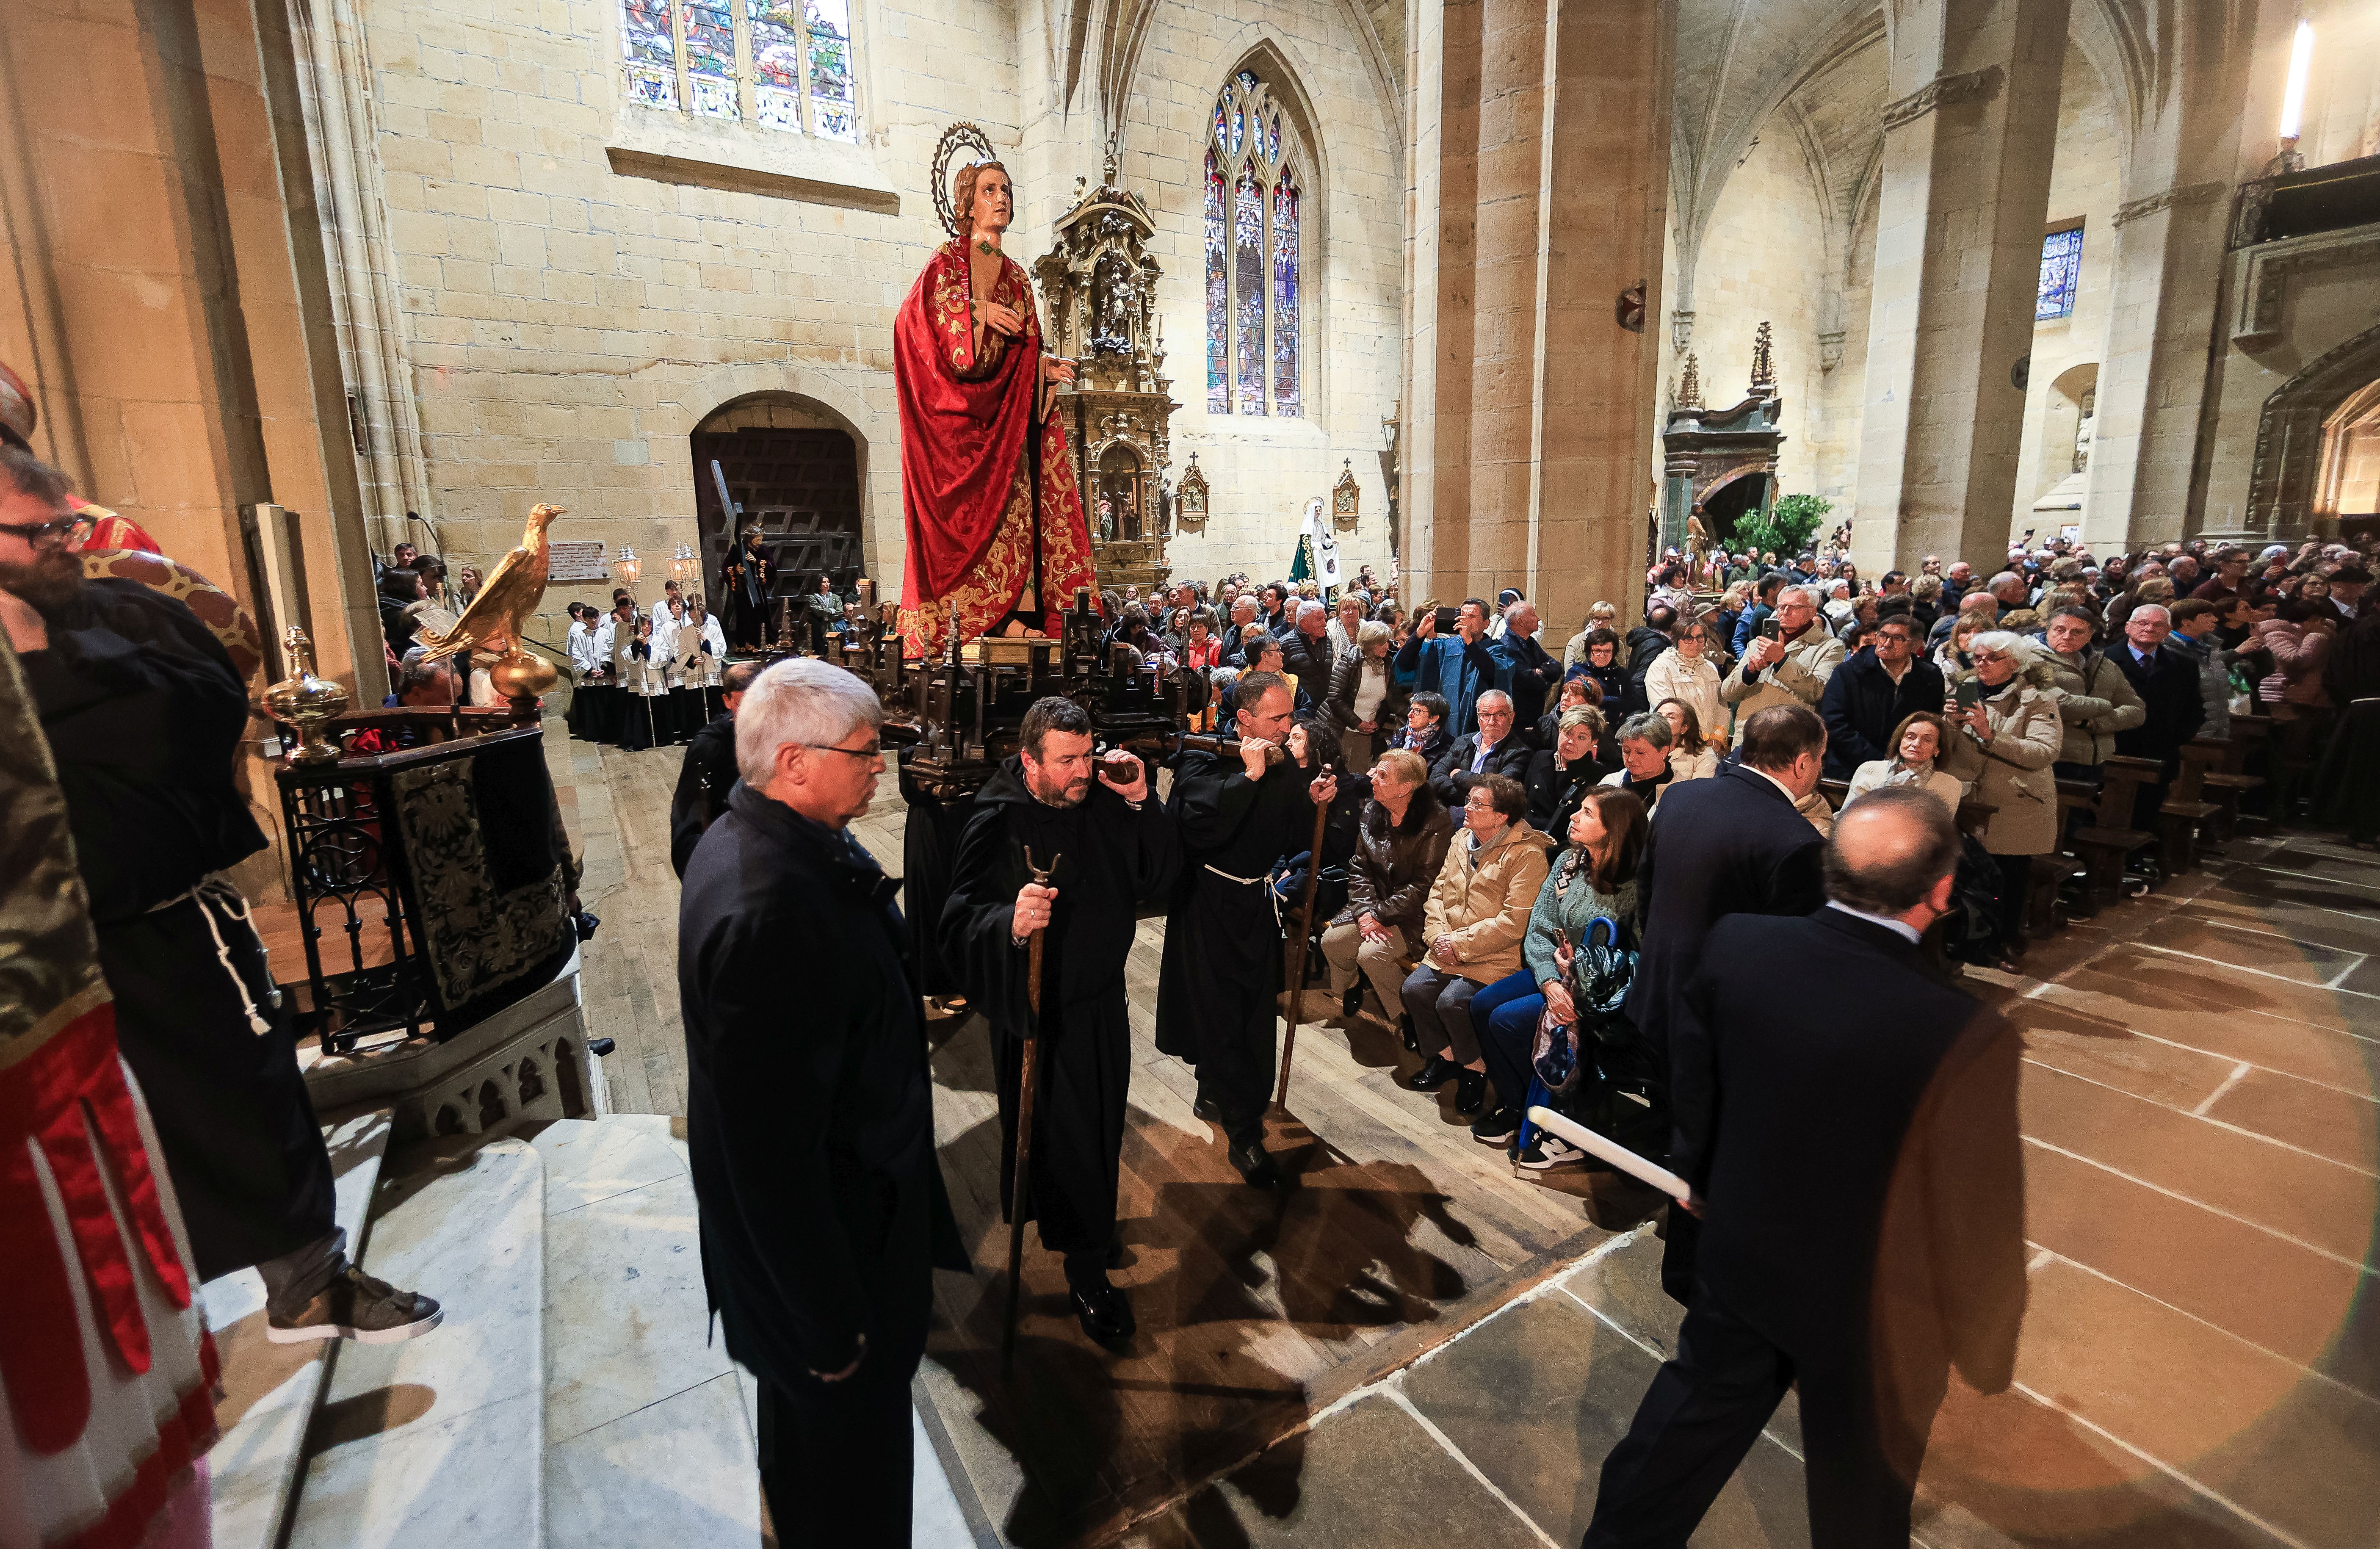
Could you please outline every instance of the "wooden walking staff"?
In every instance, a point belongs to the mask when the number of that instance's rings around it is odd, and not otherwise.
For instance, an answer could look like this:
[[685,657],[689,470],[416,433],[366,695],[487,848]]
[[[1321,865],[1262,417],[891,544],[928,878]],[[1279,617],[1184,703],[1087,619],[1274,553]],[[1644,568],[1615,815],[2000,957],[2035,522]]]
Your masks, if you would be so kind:
[[[1330,805],[1318,802],[1312,837],[1308,853],[1308,868],[1295,944],[1290,950],[1283,965],[1289,997],[1288,1023],[1275,1102],[1276,1106],[1285,1110],[1295,1037],[1302,1018],[1302,994],[1321,867],[1320,852]],[[1332,765],[1321,764],[1315,779],[1336,778]]]
[[[1002,1378],[1011,1375],[1020,1302],[1023,1238],[1029,1197],[1029,1171],[1038,1073],[1038,1047],[1042,994],[1043,927],[1036,927],[1027,939],[1027,994],[1029,1019],[1025,1034],[1020,1070],[1020,1087],[1012,1177],[1007,1302],[1002,1348]],[[1048,886],[1062,856],[1054,854],[1048,869],[1035,865],[1029,846],[1023,856],[1036,885]]]

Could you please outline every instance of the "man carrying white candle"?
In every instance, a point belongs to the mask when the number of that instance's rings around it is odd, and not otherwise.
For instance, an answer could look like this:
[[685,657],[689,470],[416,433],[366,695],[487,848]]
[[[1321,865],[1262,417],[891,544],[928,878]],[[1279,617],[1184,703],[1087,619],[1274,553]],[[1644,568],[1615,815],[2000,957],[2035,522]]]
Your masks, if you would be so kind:
[[[1925,928],[1949,909],[1959,840],[1949,811],[1913,787],[1874,792],[1843,811],[1825,852],[1828,905],[1803,918],[1732,914],[1715,926],[1672,1018],[1676,1170],[1694,1188],[1702,1230],[1694,1290],[1674,1357],[1658,1372],[1624,1439],[1608,1455],[1584,1549],[1682,1544],[1749,1450],[1788,1387],[1798,1385],[1813,1543],[1832,1546],[1907,1546],[1913,1486],[1951,1365],[1985,1395],[2009,1386],[2025,1298],[2022,1186],[2015,1103],[2021,1041],[2003,1020],[1927,974],[1917,945]],[[1842,992],[1816,997],[1777,994],[1783,982],[1825,983]]]

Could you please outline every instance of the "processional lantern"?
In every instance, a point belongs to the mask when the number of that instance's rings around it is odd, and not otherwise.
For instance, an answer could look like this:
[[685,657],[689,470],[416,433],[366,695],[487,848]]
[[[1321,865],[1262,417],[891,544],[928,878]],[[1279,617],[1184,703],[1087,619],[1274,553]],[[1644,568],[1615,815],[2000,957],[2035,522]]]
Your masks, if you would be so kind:
[[624,543],[611,566],[618,584],[627,589],[633,600],[637,595],[638,582],[641,573],[641,564],[631,545]]
[[689,544],[680,543],[669,562],[671,576],[680,586],[683,591],[690,591],[699,582],[700,562]]

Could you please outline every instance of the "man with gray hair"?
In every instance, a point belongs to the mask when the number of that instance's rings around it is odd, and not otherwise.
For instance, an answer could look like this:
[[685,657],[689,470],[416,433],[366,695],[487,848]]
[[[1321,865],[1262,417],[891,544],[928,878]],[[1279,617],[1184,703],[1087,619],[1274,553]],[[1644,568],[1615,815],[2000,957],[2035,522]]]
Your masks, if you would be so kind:
[[1293,677],[1298,689],[1318,705],[1327,698],[1337,657],[1328,637],[1331,611],[1319,601],[1309,599],[1292,604],[1296,626],[1283,638],[1283,670]]
[[2148,604],[2135,607],[2124,622],[2125,641],[2108,653],[2131,683],[2145,712],[2142,722],[2115,735],[2115,749],[2119,754],[2155,760],[2163,771],[2160,780],[2141,797],[2134,822],[2146,818],[2152,830],[2168,788],[2179,773],[2179,750],[2196,737],[2206,717],[2196,663],[2166,643],[2172,630],[2170,612],[2163,605]]
[[1818,603],[1814,590],[1803,586],[1789,586],[1779,592],[1772,635],[1766,625],[1746,645],[1741,665],[1722,677],[1719,689],[1720,701],[1733,708],[1736,744],[1741,745],[1751,719],[1764,709],[1797,704],[1815,711],[1823,700],[1828,680],[1846,657],[1845,645],[1819,622]]
[[[1918,945],[1926,927],[1950,910],[1960,841],[1948,809],[1913,787],[1875,791],[1846,809],[1824,853],[1827,905],[1807,915],[1732,914],[1715,924],[1676,1008],[1675,1168],[1694,1189],[1683,1211],[1700,1220],[1698,1268],[1674,1356],[1657,1372],[1625,1438],[1608,1454],[1584,1549],[1684,1542],[1755,1441],[1789,1386],[1798,1387],[1812,1543],[1845,1545],[1908,1544],[1912,1490],[1952,1364],[1982,1394],[2009,1387],[2026,1297],[2022,1172],[2016,1104],[2022,1042],[2008,1023],[1927,973]],[[1787,982],[1856,987],[1856,994],[1778,995]]]
[[908,1542],[912,1421],[909,1391],[930,1323],[932,1267],[967,1267],[936,1162],[925,1036],[918,997],[904,967],[908,937],[893,900],[899,887],[850,835],[847,824],[867,811],[882,768],[880,703],[861,678],[816,658],[775,663],[747,689],[734,720],[739,783],[687,862],[680,908],[677,974],[688,1061],[687,1129],[708,1294],[730,1354],[756,1375],[760,1479],[783,1543],[828,1545]]

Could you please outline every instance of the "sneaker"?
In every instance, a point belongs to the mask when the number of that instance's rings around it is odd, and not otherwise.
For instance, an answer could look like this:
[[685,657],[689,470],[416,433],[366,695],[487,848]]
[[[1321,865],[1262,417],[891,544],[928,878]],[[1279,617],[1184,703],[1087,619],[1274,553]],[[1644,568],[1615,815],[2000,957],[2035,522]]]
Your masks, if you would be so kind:
[[1499,1107],[1474,1122],[1470,1128],[1471,1137],[1481,1143],[1493,1145],[1507,1144],[1518,1133],[1523,1118],[1521,1110],[1512,1107]]
[[1519,1159],[1519,1165],[1531,1170],[1547,1170],[1558,1166],[1582,1164],[1587,1153],[1558,1137],[1549,1134],[1541,1136],[1536,1144],[1524,1151]]
[[299,1343],[315,1340],[347,1339],[366,1344],[383,1344],[406,1341],[429,1333],[443,1321],[440,1303],[418,1293],[397,1289],[351,1265],[295,1315],[269,1314],[266,1335],[273,1343]]

